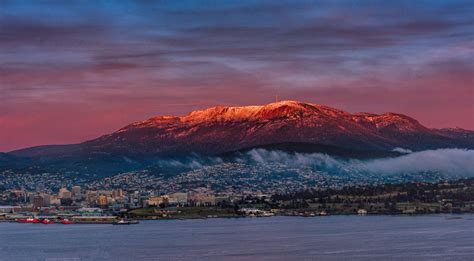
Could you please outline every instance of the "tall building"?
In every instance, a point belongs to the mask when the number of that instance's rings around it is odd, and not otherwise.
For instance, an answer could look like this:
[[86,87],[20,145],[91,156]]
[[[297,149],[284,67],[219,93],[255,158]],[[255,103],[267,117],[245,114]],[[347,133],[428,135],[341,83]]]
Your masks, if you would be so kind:
[[61,205],[60,199],[59,197],[55,195],[51,195],[49,201],[50,201],[50,205],[55,205],[57,206]]
[[97,195],[98,195],[97,191],[87,191],[86,196],[87,202],[90,204],[92,204],[97,201]]
[[38,209],[44,207],[44,198],[40,195],[35,195],[33,198],[33,207],[34,209]]
[[79,195],[81,192],[81,187],[79,186],[73,186],[72,189],[72,195],[75,196]]
[[123,197],[124,194],[122,189],[117,189],[113,190],[112,194],[113,198],[118,198]]
[[66,188],[62,188],[60,189],[58,194],[60,198],[70,198],[72,197],[72,193]]
[[45,207],[49,207],[51,204],[51,197],[50,195],[46,193],[41,193],[43,194],[39,194],[43,197],[43,206]]
[[97,200],[98,205],[102,206],[106,206],[108,203],[107,196],[103,195],[100,195]]

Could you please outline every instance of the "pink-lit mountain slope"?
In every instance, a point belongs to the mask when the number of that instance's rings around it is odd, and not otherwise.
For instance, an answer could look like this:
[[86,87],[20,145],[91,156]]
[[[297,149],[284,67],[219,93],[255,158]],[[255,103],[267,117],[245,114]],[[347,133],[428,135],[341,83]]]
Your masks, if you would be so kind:
[[326,106],[294,101],[283,101],[261,106],[229,107],[220,106],[192,112],[184,117],[160,116],[126,126],[113,133],[80,144],[57,146],[42,146],[15,151],[10,154],[21,156],[46,158],[75,156],[94,157],[98,155],[147,156],[159,156],[182,155],[193,153],[205,155],[215,155],[237,150],[271,144],[290,143],[318,144],[334,146],[349,149],[371,151],[390,151],[396,147],[418,150],[452,147],[474,148],[474,131],[455,129],[430,129],[420,124],[417,120],[401,114],[391,113],[380,114],[362,113],[352,114]]

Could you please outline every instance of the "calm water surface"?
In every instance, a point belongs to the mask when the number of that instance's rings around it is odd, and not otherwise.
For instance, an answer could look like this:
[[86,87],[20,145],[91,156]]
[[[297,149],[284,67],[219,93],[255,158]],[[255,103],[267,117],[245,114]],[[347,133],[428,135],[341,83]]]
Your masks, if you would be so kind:
[[446,215],[424,216],[337,216],[306,218],[288,217],[225,219],[155,221],[143,221],[139,225],[123,226],[101,225],[56,225],[0,223],[0,260],[200,260],[368,260],[434,260],[474,260],[474,215],[463,215],[461,219],[448,219]]

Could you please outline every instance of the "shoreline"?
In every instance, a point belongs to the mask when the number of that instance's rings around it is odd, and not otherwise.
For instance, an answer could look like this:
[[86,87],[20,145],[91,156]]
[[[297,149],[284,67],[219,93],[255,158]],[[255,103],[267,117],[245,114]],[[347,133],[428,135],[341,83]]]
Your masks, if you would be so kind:
[[[428,213],[424,214],[366,214],[362,215],[354,214],[338,214],[328,215],[312,216],[290,215],[257,216],[236,216],[206,217],[177,218],[138,218],[133,220],[142,221],[182,221],[191,220],[228,219],[251,219],[274,218],[282,217],[295,218],[316,218],[339,217],[415,217],[438,216],[443,217],[444,215],[447,220],[452,220],[463,219],[464,216],[474,215],[474,213]],[[113,222],[108,223],[106,222],[77,222],[79,223],[67,224],[68,225],[114,225]],[[45,225],[41,223],[23,223],[13,220],[0,220],[0,223],[32,224]],[[65,225],[58,222],[51,224],[54,225]]]

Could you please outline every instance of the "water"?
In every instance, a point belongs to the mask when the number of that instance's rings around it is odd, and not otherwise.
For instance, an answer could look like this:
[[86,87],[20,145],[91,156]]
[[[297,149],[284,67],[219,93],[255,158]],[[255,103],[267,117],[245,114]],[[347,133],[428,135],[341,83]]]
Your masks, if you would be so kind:
[[474,215],[463,215],[461,219],[447,219],[447,215],[428,215],[426,216],[336,216],[307,218],[291,217],[190,220],[144,221],[138,225],[124,226],[100,225],[56,225],[0,223],[0,260],[196,260],[319,260],[323,259],[338,260],[342,259],[359,260],[404,260],[411,259],[474,260]]

